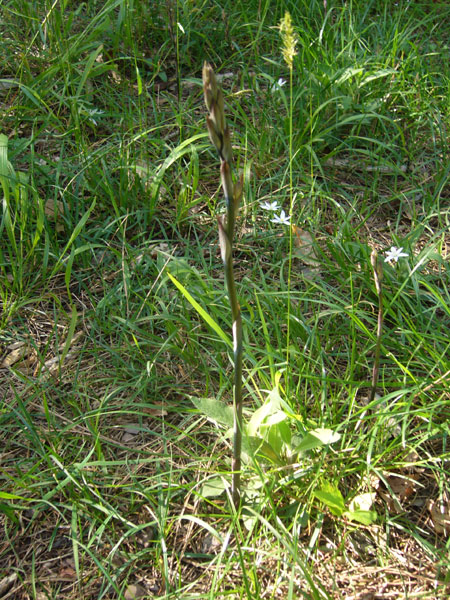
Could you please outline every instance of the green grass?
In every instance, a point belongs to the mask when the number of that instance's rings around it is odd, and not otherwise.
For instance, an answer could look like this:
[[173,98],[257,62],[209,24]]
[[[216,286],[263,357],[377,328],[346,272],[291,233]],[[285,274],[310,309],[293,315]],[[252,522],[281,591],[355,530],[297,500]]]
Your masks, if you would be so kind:
[[[370,592],[403,598],[448,597],[450,357],[449,180],[450,10],[445,2],[331,2],[301,2],[175,0],[165,3],[124,0],[78,3],[5,0],[0,7],[0,131],[7,139],[0,150],[0,188],[3,200],[0,224],[0,588],[6,597],[104,599],[135,597],[176,598],[346,598]],[[340,435],[334,443],[295,455],[281,465],[252,457],[243,466],[244,505],[237,515],[227,493],[215,497],[210,483],[230,482],[231,444],[226,428],[205,418],[190,398],[232,399],[231,351],[219,328],[231,339],[231,319],[217,239],[216,213],[224,211],[215,153],[207,138],[200,71],[206,58],[221,75],[237,170],[245,171],[244,195],[236,231],[235,268],[244,325],[244,417],[247,423],[276,386],[294,445],[319,427]],[[383,325],[377,395],[369,404],[379,305],[369,258],[376,248],[383,268]],[[279,78],[289,79],[277,25],[288,8],[299,40],[293,67],[293,87],[272,88]],[[292,191],[292,219],[306,248],[288,228],[272,223],[260,203],[275,201],[289,214]],[[377,520],[365,525],[348,517],[352,501],[370,493]],[[213,330],[167,275],[172,274],[217,325]],[[409,254],[395,263],[382,262],[392,245]]]

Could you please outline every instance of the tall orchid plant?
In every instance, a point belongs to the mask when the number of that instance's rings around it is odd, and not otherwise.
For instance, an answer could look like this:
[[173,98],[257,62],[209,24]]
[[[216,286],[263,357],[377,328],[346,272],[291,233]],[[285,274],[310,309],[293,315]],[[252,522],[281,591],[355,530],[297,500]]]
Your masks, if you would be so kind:
[[225,118],[223,93],[218,85],[212,66],[205,62],[203,68],[203,85],[205,102],[208,112],[206,122],[210,140],[217,150],[221,161],[220,168],[221,181],[226,201],[226,218],[218,214],[217,218],[221,256],[224,265],[226,282],[232,315],[233,346],[234,358],[234,387],[233,402],[234,410],[232,478],[232,498],[236,507],[240,501],[240,489],[242,434],[242,325],[241,311],[237,297],[233,266],[233,243],[236,218],[243,187],[242,178],[234,184],[232,174],[232,150],[229,130]]

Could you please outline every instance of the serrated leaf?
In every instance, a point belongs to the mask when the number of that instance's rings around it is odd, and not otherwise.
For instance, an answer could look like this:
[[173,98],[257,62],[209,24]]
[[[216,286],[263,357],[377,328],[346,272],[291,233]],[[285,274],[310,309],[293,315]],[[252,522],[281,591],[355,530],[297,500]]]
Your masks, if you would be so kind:
[[313,492],[315,497],[326,505],[332,513],[336,516],[342,516],[345,511],[345,506],[344,499],[341,493],[337,487],[330,483],[324,483],[321,489],[317,490]]
[[215,398],[196,398],[190,397],[191,400],[198,410],[210,419],[216,422],[229,428],[233,427],[234,419],[234,412],[232,407]]

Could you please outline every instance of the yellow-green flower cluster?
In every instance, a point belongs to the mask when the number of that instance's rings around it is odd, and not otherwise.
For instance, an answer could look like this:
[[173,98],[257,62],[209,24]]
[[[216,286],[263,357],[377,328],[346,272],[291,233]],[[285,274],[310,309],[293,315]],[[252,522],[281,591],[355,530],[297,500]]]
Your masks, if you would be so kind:
[[282,52],[284,59],[290,70],[292,70],[293,66],[293,58],[297,53],[295,49],[297,42],[297,36],[293,29],[291,17],[290,13],[287,10],[284,17],[281,21],[279,27],[283,43],[283,47]]

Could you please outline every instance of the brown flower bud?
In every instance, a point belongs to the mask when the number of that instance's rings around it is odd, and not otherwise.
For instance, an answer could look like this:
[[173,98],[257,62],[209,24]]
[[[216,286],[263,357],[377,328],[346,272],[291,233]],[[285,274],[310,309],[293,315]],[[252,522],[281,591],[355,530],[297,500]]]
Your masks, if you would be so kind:
[[217,218],[219,231],[219,239],[221,255],[224,265],[226,265],[231,256],[231,245],[225,230],[223,223],[222,217],[218,216]]
[[241,173],[238,181],[235,183],[234,188],[233,198],[235,210],[237,212],[242,197],[243,189],[243,173]]
[[233,194],[234,188],[232,179],[231,170],[228,162],[222,160],[220,169],[221,179],[222,184],[224,191],[227,200],[233,200]]
[[224,131],[223,138],[223,145],[221,151],[221,157],[231,165],[232,163],[232,149],[230,137],[230,134],[228,126],[226,126]]
[[218,136],[214,123],[210,117],[206,115],[206,122],[209,135],[211,143],[215,146],[218,152],[221,153],[223,143],[219,136]]

